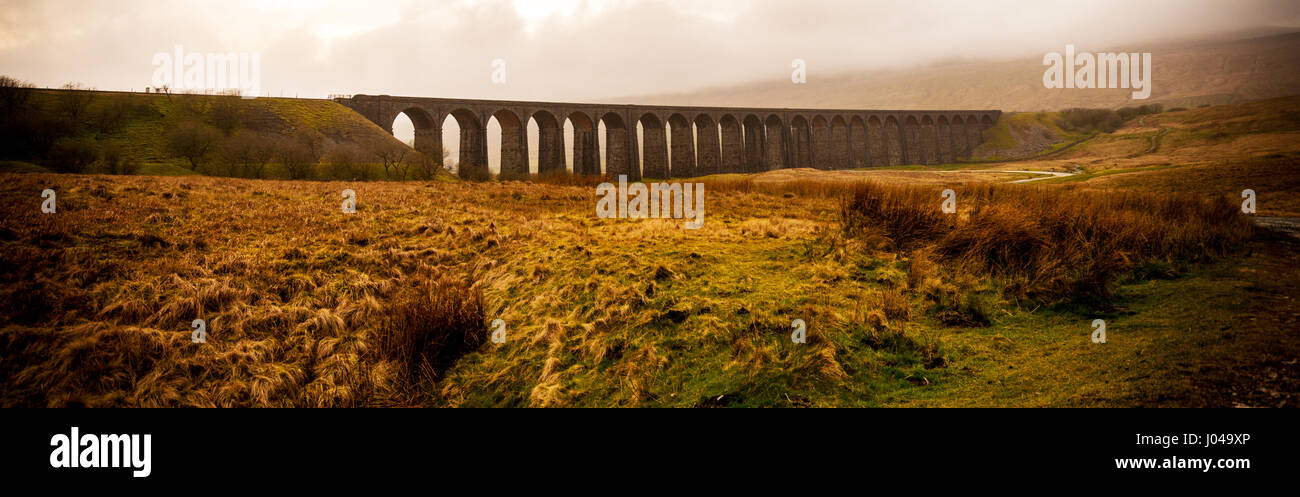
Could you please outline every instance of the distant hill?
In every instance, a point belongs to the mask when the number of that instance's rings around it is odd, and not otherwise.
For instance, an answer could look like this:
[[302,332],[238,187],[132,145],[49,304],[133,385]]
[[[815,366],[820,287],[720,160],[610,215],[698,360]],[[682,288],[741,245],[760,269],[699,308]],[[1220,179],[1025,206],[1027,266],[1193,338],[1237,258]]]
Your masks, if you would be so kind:
[[837,108],[918,109],[954,108],[967,109],[998,109],[1006,111],[1046,111],[1078,107],[1113,108],[1158,102],[1167,108],[1222,104],[1300,94],[1300,32],[1251,38],[1230,40],[1212,39],[1117,47],[1077,47],[1079,51],[1098,52],[1121,51],[1150,51],[1153,55],[1153,93],[1148,100],[1132,100],[1128,89],[1046,89],[1041,82],[1045,68],[1040,57],[999,61],[968,61],[897,70],[867,70],[831,76],[810,75],[807,84],[796,85],[786,80],[768,81],[673,94],[627,97],[620,102],[645,104]]

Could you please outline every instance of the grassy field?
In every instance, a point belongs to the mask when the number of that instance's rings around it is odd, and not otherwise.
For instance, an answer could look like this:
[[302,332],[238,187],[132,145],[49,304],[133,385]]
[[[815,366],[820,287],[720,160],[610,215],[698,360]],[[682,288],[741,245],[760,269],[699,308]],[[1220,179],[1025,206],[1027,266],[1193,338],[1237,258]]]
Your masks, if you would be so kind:
[[[1078,252],[1027,211],[1006,211],[1007,200],[1029,209],[1059,195],[1091,195],[1081,191],[953,182],[965,206],[947,235],[902,235],[888,225],[848,222],[851,183],[719,179],[708,184],[705,226],[684,230],[681,221],[597,219],[593,188],[517,182],[479,184],[438,182],[372,183],[298,182],[196,177],[123,177],[23,174],[5,176],[0,241],[4,246],[0,366],[5,406],[523,406],[1294,405],[1297,354],[1294,243],[1241,229],[1231,206],[1182,199],[1232,220],[1209,224],[1173,214],[1166,226],[1199,230],[1223,244],[1207,249],[1127,206],[1134,200],[1108,196],[1090,220],[1115,216],[1168,243],[1111,245],[1119,259]],[[1075,299],[1057,283],[1086,284],[1096,271],[1072,272],[1065,259],[1089,268],[1116,263],[1098,299]],[[1006,237],[1009,230],[1029,237],[1027,252],[980,256],[960,240]],[[901,185],[880,191],[898,192],[923,211],[938,201],[938,185]],[[41,214],[39,192],[46,187],[59,191],[58,214]],[[349,187],[359,194],[356,214],[340,213],[340,192]],[[1090,343],[1091,321],[1107,320],[1108,344]],[[493,319],[507,323],[504,345],[485,341]],[[411,328],[462,331],[453,336],[399,337]],[[808,344],[790,343],[793,319],[808,323]],[[208,343],[191,343],[191,320],[205,319]],[[891,219],[885,212],[861,208],[867,219]],[[1084,213],[1065,208],[1046,220]]]

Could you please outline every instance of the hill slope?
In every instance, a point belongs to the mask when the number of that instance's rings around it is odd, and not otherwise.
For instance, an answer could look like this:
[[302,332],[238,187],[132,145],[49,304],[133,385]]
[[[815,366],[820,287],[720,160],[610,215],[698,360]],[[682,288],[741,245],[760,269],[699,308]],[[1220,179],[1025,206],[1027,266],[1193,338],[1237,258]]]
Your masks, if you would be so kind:
[[[194,174],[186,160],[168,151],[167,140],[168,132],[189,121],[196,121],[208,126],[218,126],[223,119],[230,123],[226,127],[231,137],[247,132],[256,132],[272,140],[291,140],[301,132],[318,133],[322,150],[331,150],[341,146],[369,147],[400,145],[400,141],[350,109],[329,100],[280,98],[245,99],[229,96],[175,94],[171,95],[77,90],[33,90],[27,104],[30,115],[60,123],[54,135],[83,138],[98,147],[113,145],[122,151],[125,160],[137,163],[144,174],[178,175]],[[0,157],[30,162],[56,169],[49,159],[39,157]],[[16,172],[31,168],[30,164],[17,162],[5,165],[3,170]],[[283,171],[274,164],[267,167],[269,177],[283,177]],[[92,164],[87,172],[105,172],[100,164]],[[84,106],[73,119],[69,107]],[[65,123],[76,120],[77,124],[71,127]]]
[[1168,107],[1229,103],[1291,95],[1300,87],[1300,60],[1293,55],[1300,50],[1300,32],[1255,38],[1226,41],[1170,42],[1152,46],[1078,47],[1080,51],[1098,52],[1123,51],[1150,51],[1153,55],[1153,93],[1148,100],[1132,101],[1128,89],[1046,89],[1041,83],[1044,70],[1040,57],[1005,61],[973,61],[897,70],[870,70],[831,76],[812,75],[806,84],[792,85],[788,80],[768,81],[685,93],[630,97],[622,101],[650,104],[741,106],[755,106],[812,107],[907,109],[957,108],[962,109],[1000,109],[1006,111],[1057,110],[1074,107],[1114,108],[1145,103],[1161,103]]

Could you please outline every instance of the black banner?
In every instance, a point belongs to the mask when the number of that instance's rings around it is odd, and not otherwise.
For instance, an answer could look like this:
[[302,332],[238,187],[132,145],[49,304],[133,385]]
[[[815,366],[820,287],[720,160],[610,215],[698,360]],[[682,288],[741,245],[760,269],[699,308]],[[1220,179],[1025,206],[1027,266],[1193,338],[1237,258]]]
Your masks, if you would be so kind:
[[[558,475],[632,475],[647,486],[694,480],[749,485],[763,481],[732,481],[753,478],[809,478],[823,485],[839,478],[922,478],[931,484],[956,483],[947,477],[1012,477],[1023,475],[1066,478],[1086,484],[1143,481],[1193,485],[1213,481],[1251,482],[1279,479],[1296,466],[1296,433],[1285,410],[844,410],[820,411],[412,410],[9,410],[1,411],[5,481],[96,484],[104,488],[159,487],[200,482],[207,489],[271,482],[298,487],[326,487],[371,481],[433,485],[449,480],[527,486],[531,478],[554,478]],[[125,448],[134,439],[136,450],[112,468],[112,450]]]

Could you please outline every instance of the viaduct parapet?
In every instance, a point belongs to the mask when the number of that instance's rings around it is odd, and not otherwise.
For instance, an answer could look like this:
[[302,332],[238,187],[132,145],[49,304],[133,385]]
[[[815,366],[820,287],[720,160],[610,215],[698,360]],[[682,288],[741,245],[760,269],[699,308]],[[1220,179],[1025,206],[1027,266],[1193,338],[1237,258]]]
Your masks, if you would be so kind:
[[[583,175],[626,174],[632,179],[700,176],[721,173],[749,173],[796,167],[839,169],[908,164],[939,164],[967,156],[982,140],[982,130],[993,125],[1002,113],[996,110],[931,110],[927,111],[698,107],[513,101],[358,95],[333,100],[351,108],[389,132],[398,114],[407,114],[415,127],[415,149],[442,160],[442,124],[452,115],[460,130],[458,166],[461,177],[487,176],[487,122],[495,116],[501,128],[501,176],[527,176],[530,167],[527,122],[532,118],[538,129],[537,163],[538,174],[566,172],[564,125],[566,118],[572,126],[572,172]],[[605,168],[602,172],[597,133],[599,123],[605,127]],[[636,123],[642,126],[641,141],[636,134]]]

